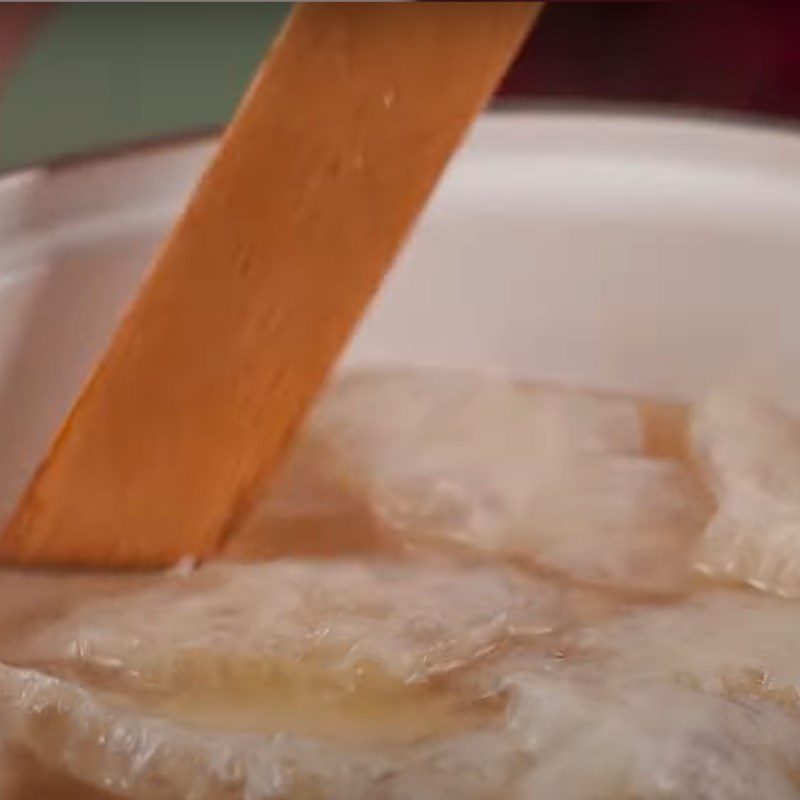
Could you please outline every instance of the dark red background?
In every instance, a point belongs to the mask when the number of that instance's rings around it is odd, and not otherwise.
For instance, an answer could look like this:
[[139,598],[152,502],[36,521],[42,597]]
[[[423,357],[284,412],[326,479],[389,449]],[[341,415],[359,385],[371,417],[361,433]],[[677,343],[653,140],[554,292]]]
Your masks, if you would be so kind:
[[709,2],[669,2],[553,3],[546,8],[536,30],[505,82],[501,93],[508,97],[566,98],[677,104],[800,117],[800,0],[720,0]]

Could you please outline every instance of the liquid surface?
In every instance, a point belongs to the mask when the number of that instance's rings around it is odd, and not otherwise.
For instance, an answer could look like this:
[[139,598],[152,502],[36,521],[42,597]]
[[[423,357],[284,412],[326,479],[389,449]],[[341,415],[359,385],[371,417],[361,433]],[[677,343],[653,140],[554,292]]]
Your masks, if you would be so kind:
[[800,482],[800,423],[778,409],[755,401],[719,396],[694,410],[651,401],[518,384],[461,373],[391,370],[345,376],[322,398],[283,470],[254,514],[228,542],[220,563],[148,575],[74,575],[0,573],[0,725],[7,741],[0,781],[3,798],[174,800],[534,800],[800,800],[800,606],[792,599],[800,593]]

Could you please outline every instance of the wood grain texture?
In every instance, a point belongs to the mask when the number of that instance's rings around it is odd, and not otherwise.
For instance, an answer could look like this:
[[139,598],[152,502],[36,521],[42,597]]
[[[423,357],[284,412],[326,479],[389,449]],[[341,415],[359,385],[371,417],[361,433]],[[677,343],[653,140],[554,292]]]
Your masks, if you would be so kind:
[[168,563],[185,554],[208,556],[247,508],[256,487],[269,476],[469,124],[488,99],[515,54],[539,8],[533,3],[323,3],[300,6],[254,79],[215,157],[104,356],[23,498],[0,543],[0,556],[13,562],[103,565],[152,565]]

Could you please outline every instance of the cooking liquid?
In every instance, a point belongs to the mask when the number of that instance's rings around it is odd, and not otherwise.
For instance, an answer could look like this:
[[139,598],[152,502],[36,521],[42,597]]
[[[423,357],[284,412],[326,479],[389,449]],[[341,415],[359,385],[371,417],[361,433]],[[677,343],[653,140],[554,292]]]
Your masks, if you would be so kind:
[[[517,651],[522,662],[532,644],[511,636],[495,644],[465,675],[457,669],[422,683],[403,682],[368,668],[350,687],[327,679],[322,666],[314,663],[217,663],[213,676],[158,686],[132,685],[112,669],[105,672],[65,669],[63,665],[27,661],[15,652],[18,637],[88,598],[111,596],[157,580],[153,576],[20,574],[9,571],[0,576],[5,601],[0,609],[0,655],[6,663],[37,668],[47,673],[77,681],[121,708],[129,707],[200,729],[269,733],[284,732],[357,744],[403,744],[492,725],[503,717],[506,699],[497,695],[475,696],[473,675],[488,672],[500,658],[511,664]],[[377,520],[354,500],[322,520],[298,518],[248,524],[224,546],[223,559],[254,560],[284,556],[337,558],[349,554],[378,553],[400,559],[408,558],[408,550],[386,535]],[[99,800],[113,797],[47,770],[32,767],[31,756],[19,748],[8,761],[0,793],[5,800]],[[647,400],[638,402],[646,454],[660,458],[687,459],[686,406]],[[580,587],[563,582],[574,626],[603,619],[644,598],[603,588]],[[550,645],[546,636],[534,646],[545,650]],[[454,558],[476,558],[454,549]]]

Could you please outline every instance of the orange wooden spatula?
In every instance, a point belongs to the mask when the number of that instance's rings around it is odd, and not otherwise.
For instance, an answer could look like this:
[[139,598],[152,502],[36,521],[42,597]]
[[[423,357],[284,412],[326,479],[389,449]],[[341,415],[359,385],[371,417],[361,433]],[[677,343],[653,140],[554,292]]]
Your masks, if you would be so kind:
[[14,562],[101,565],[158,565],[188,554],[207,556],[246,509],[257,485],[271,473],[466,129],[494,90],[538,11],[538,3],[322,3],[299,6],[257,74],[204,177],[100,363],[27,490],[0,543],[0,555]]

